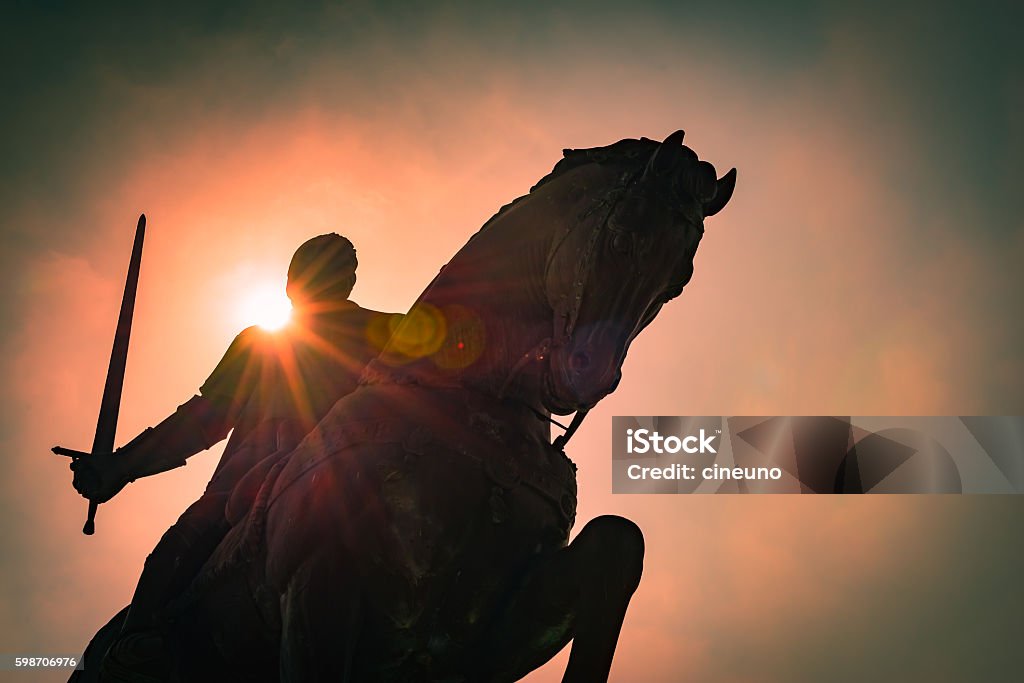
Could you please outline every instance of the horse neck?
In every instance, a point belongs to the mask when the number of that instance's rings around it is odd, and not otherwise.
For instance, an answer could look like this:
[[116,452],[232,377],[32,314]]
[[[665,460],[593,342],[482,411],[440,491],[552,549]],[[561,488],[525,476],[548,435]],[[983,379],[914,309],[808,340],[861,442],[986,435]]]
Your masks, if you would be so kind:
[[[455,305],[478,320],[483,329],[483,342],[479,357],[466,367],[444,368],[429,357],[409,363],[399,357],[393,341],[382,354],[381,362],[393,366],[417,384],[467,387],[496,398],[516,400],[546,414],[540,400],[544,380],[537,363],[524,363],[523,359],[552,334],[553,316],[545,291],[545,268],[554,234],[563,223],[548,215],[540,222],[537,213],[513,209],[493,219],[456,254],[419,298],[413,308],[445,312]],[[458,342],[450,334],[445,344]]]

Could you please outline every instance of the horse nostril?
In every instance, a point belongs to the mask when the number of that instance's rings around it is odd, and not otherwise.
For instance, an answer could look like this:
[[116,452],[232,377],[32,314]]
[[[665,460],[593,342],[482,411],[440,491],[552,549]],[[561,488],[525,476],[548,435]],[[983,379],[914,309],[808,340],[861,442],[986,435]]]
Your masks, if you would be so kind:
[[573,370],[577,372],[583,372],[590,366],[590,358],[585,352],[577,351],[572,354],[570,358],[570,365]]

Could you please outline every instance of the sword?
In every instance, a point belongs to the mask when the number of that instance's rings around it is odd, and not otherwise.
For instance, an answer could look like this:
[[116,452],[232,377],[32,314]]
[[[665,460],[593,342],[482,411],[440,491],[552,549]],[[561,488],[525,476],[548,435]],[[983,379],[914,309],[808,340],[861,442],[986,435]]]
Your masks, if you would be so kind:
[[[142,213],[138,222],[110,359],[101,402],[95,435],[91,452],[87,453],[57,446],[51,450],[56,454],[75,458],[96,454],[109,454],[113,451],[128,350],[145,233],[146,218]],[[84,535],[94,535],[97,502],[90,501],[87,519],[83,528]]]

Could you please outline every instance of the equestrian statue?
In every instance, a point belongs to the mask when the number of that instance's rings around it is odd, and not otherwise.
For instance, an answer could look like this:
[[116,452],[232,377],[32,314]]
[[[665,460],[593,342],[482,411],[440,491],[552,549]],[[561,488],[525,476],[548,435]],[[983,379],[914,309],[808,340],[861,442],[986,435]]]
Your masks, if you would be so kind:
[[[126,637],[123,612],[97,633],[72,681],[437,682],[516,681],[544,664],[571,641],[564,682],[606,681],[628,604],[642,576],[644,537],[635,523],[618,516],[597,516],[569,541],[576,514],[576,468],[563,449],[587,411],[616,388],[630,343],[689,282],[705,219],[719,213],[734,193],[735,168],[718,179],[715,168],[684,145],[682,130],[661,141],[628,139],[603,147],[571,150],[524,196],[503,207],[459,251],[421,294],[352,391],[341,396],[312,428],[264,434],[263,454],[233,476],[230,492],[218,490],[219,526],[185,585],[145,608],[143,639]],[[551,442],[552,416],[576,413],[566,434]],[[80,489],[101,502],[111,489],[81,476]]]

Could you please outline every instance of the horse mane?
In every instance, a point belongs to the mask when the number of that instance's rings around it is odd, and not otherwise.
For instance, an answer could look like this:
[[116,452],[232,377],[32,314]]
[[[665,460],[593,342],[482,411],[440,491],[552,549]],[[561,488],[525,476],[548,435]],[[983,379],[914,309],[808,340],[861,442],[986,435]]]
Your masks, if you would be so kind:
[[541,186],[580,166],[590,163],[621,163],[639,159],[646,161],[661,143],[647,138],[639,139],[624,139],[606,146],[580,149],[563,149],[563,158],[557,162],[551,171],[530,188],[528,193],[503,206],[480,228],[482,232],[505,213],[526,198]]

